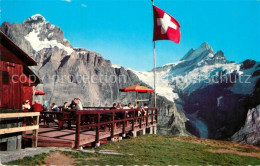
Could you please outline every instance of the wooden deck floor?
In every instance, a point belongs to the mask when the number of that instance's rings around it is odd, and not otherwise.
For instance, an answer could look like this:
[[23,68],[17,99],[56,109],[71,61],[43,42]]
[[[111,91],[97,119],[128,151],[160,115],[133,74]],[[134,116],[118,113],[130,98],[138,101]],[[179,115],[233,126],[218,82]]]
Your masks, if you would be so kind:
[[[42,125],[40,125],[38,136],[38,146],[43,147],[68,147],[72,148],[75,147],[75,132],[76,130],[74,125],[71,129],[59,129],[57,125],[55,124],[51,124],[50,127],[45,127]],[[96,130],[94,129],[90,129],[88,130],[82,131],[80,135],[80,145],[83,146],[95,142],[95,138]],[[100,140],[106,140],[110,138],[111,136],[111,132],[108,127],[107,130],[101,129],[100,134]],[[122,126],[115,129],[114,135],[117,136],[122,133]],[[144,124],[142,128],[139,128],[139,126],[137,122],[135,125],[135,131],[139,131],[145,129],[145,125]],[[129,133],[132,131],[131,124],[129,124],[126,128],[126,132]],[[31,139],[31,133],[27,132],[23,137]]]

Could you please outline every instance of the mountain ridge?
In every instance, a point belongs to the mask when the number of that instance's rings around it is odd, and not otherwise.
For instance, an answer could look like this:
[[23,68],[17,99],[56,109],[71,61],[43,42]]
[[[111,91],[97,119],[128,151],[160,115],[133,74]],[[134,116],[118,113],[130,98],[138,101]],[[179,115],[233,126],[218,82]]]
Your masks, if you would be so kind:
[[[178,62],[157,68],[157,83],[161,86],[157,86],[157,90],[158,94],[157,99],[159,110],[158,121],[158,132],[162,134],[187,135],[195,135],[199,137],[203,137],[215,139],[228,139],[244,125],[248,110],[247,102],[250,98],[249,95],[253,93],[256,82],[260,75],[252,76],[258,70],[259,62],[247,62],[239,64],[228,62],[222,51],[213,52],[213,49],[206,43],[202,43],[198,49],[192,49]],[[83,99],[83,104],[90,106],[110,106],[114,102],[121,102],[125,103],[135,100],[135,94],[122,94],[118,92],[119,88],[137,84],[153,87],[153,71],[141,72],[115,65],[105,59],[98,53],[81,48],[74,48],[64,37],[63,31],[58,27],[46,21],[43,16],[35,15],[25,20],[22,24],[4,22],[0,28],[5,33],[18,45],[22,48],[37,61],[39,65],[33,69],[43,80],[44,84],[37,87],[47,92],[43,100],[60,104],[75,97]],[[249,85],[234,83],[230,79],[223,83],[220,81],[226,78],[238,78],[244,75],[247,74],[251,76]],[[139,97],[147,98],[151,101],[149,106],[153,106],[153,96],[144,94]],[[242,94],[238,91],[245,87],[247,94]],[[88,76],[86,83],[81,76]],[[65,82],[60,82],[63,76],[66,76]],[[123,75],[126,81],[120,81]],[[239,137],[244,134],[240,134],[236,136]],[[255,143],[250,141],[246,143]],[[91,78],[95,78],[94,82]]]
[[[135,84],[138,84],[150,87],[141,81],[133,72],[124,68],[113,65],[110,61],[105,59],[98,53],[81,48],[73,48],[72,46],[73,52],[70,54],[62,48],[64,47],[70,47],[69,41],[65,40],[63,32],[59,27],[51,24],[44,19],[33,18],[39,21],[35,21],[33,23],[26,21],[22,24],[4,22],[1,26],[0,29],[8,36],[19,46],[23,49],[38,62],[38,66],[31,69],[43,79],[43,84],[37,87],[45,92],[46,94],[41,101],[46,101],[50,103],[54,102],[60,105],[66,101],[70,102],[73,98],[78,97],[82,99],[82,103],[87,106],[112,106],[112,103],[116,102],[120,102],[124,104],[135,101],[135,93],[120,93],[118,89]],[[184,135],[190,135],[185,128],[186,117],[182,112],[177,110],[174,103],[161,96],[157,96],[157,103],[159,108],[158,117],[158,132],[162,132],[167,134]],[[149,94],[140,94],[139,97],[148,99],[152,102],[148,103],[150,107],[153,107],[154,96]],[[34,36],[37,40],[30,40],[30,33]],[[32,46],[35,42],[39,44],[34,46],[41,49],[35,49]],[[52,38],[48,38],[49,34],[53,33]],[[64,44],[61,48],[57,43]],[[42,43],[46,47],[40,47]]]

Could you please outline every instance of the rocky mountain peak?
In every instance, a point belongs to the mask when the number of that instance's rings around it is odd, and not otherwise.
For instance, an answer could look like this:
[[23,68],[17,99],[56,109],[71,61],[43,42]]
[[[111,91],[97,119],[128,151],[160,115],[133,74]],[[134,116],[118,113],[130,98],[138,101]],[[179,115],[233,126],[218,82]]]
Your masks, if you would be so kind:
[[208,43],[207,42],[203,42],[198,49],[212,50],[212,49]]
[[213,50],[209,45],[209,44],[205,42],[201,44],[199,48],[195,49],[193,49],[193,48],[189,50],[181,60],[190,61],[195,59],[199,59],[197,58],[202,59],[204,56],[205,58],[205,55],[210,53],[214,54]]
[[36,14],[25,20],[21,26],[24,30],[25,34],[23,34],[25,41],[29,43],[31,47],[35,52],[31,52],[33,53],[33,57],[37,56],[38,58],[35,59],[41,59],[39,54],[38,54],[40,50],[54,48],[56,47],[66,52],[66,55],[70,55],[73,51],[73,48],[69,42],[69,41],[64,38],[64,34],[62,30],[57,26],[52,24],[45,19],[41,14]]
[[44,17],[40,14],[36,14],[32,16],[24,21],[23,24],[35,24],[42,23],[46,21]]

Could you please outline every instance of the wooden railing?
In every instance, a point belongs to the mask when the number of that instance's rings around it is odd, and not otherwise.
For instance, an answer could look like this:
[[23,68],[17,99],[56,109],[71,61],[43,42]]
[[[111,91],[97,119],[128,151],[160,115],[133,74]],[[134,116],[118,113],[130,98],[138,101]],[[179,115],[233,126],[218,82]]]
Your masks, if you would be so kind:
[[23,113],[1,113],[0,116],[0,121],[1,119],[14,118],[26,118],[33,117],[33,125],[29,126],[25,126],[19,127],[8,128],[0,129],[0,135],[3,134],[5,134],[19,132],[33,130],[32,146],[35,147],[37,147],[38,134],[39,124],[39,117],[40,113],[38,112],[25,112]]
[[63,129],[64,123],[66,120],[68,123],[68,127],[71,128],[71,122],[73,119],[73,117],[72,116],[74,111],[67,111],[63,110],[63,112],[49,111],[47,111],[41,112],[41,116],[43,120],[44,125],[46,125],[46,123],[52,122],[56,122],[53,120],[57,119],[58,121],[58,127],[61,129]]
[[[119,109],[107,110],[87,110],[75,111],[76,125],[75,146],[75,148],[79,149],[81,145],[80,144],[80,134],[82,130],[95,127],[94,128],[96,129],[95,142],[99,144],[100,138],[100,130],[101,126],[109,126],[111,129],[111,138],[115,137],[114,136],[115,128],[114,126],[119,123],[123,125],[122,132],[121,134],[126,134],[126,126],[129,121],[131,124],[131,130],[134,131],[136,122],[140,123],[139,124],[138,127],[141,128],[144,120],[145,124],[143,124],[147,127],[156,123],[157,123],[157,108],[150,108],[142,109],[146,111],[146,115],[142,115],[138,116],[138,111],[141,111],[142,108],[138,108],[136,109],[123,109],[117,110]],[[85,122],[90,122],[89,124],[85,124]],[[122,116],[119,118],[117,117]],[[88,120],[91,119],[93,120]]]

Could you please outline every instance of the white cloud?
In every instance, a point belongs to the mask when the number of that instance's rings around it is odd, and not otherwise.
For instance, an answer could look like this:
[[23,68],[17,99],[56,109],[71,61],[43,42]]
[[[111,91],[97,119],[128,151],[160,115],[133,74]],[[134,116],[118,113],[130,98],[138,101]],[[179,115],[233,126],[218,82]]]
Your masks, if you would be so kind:
[[71,0],[60,0],[62,1],[71,2]]
[[85,4],[81,4],[82,7],[87,7],[87,5]]

